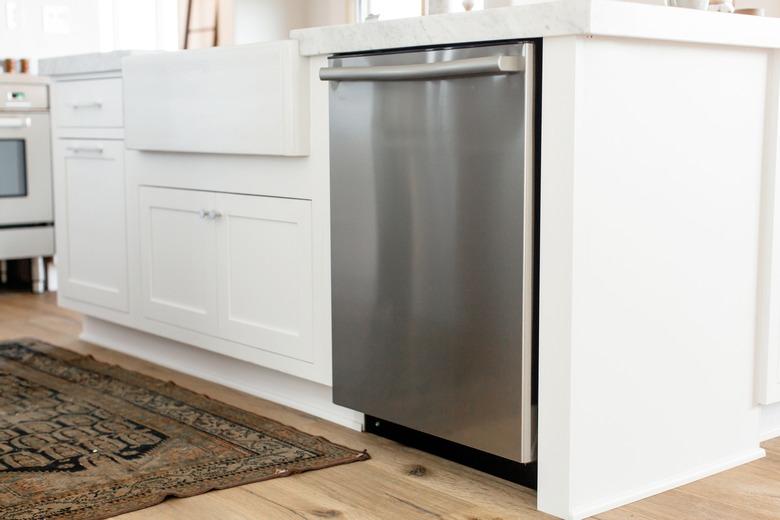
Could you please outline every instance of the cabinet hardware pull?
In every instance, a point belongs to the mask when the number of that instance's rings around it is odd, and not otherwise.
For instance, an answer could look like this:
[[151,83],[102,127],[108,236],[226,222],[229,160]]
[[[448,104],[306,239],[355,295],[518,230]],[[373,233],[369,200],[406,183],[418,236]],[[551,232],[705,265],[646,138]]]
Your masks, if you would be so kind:
[[72,147],[67,147],[66,150],[76,154],[81,153],[86,153],[103,154],[103,147],[88,147],[74,146]]
[[328,81],[393,81],[426,80],[464,77],[465,76],[511,74],[524,70],[524,62],[520,56],[487,56],[489,57],[471,58],[450,61],[419,64],[384,66],[342,67],[325,67],[320,69],[319,76],[321,80]]
[[93,108],[99,109],[103,106],[102,102],[98,101],[91,101],[89,102],[81,102],[71,103],[71,107],[76,110],[80,109]]
[[222,213],[216,210],[208,210],[202,209],[198,211],[199,218],[206,220],[210,220],[212,221],[221,217],[222,217]]

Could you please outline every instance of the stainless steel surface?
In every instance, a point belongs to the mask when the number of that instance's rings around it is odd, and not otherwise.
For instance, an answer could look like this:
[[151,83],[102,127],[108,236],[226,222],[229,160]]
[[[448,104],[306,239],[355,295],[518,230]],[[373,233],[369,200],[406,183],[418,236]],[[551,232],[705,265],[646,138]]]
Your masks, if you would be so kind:
[[217,210],[211,210],[201,209],[198,213],[200,218],[206,220],[214,220],[218,219],[222,217],[222,213]]
[[[523,287],[523,300],[522,304],[523,316],[522,333],[523,337],[522,360],[522,394],[527,397],[522,408],[522,423],[527,426],[522,429],[521,440],[523,452],[531,454],[535,460],[537,449],[536,440],[538,408],[533,398],[535,391],[534,360],[535,351],[533,347],[534,339],[535,262],[536,258],[535,245],[535,234],[537,209],[535,203],[535,165],[536,161],[535,138],[537,130],[535,126],[535,110],[536,94],[534,81],[525,81],[524,134],[524,154],[523,174],[524,178],[523,201],[525,210],[523,224],[523,260],[522,265]],[[535,70],[535,57],[532,51],[527,54],[527,70],[531,71]]]
[[36,294],[43,294],[46,290],[46,274],[45,261],[43,257],[36,257],[31,259],[32,292]]
[[367,66],[346,66],[321,68],[319,73],[320,79],[328,81],[391,81],[435,79],[479,75],[489,75],[515,73],[524,70],[524,60],[518,56],[503,56],[499,55],[418,64]]
[[333,58],[328,69],[394,67],[510,56],[524,63],[524,73],[448,77],[422,81],[336,82],[330,84],[334,402],[436,436],[521,462],[535,459],[535,414],[533,368],[534,235],[533,70],[531,44],[508,45]]

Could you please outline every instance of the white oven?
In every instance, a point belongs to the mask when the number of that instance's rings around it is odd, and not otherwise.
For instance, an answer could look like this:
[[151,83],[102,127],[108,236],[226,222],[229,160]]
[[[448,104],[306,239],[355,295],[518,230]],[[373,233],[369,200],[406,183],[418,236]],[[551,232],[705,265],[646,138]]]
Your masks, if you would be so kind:
[[[29,258],[34,259],[33,268],[42,266],[42,257],[54,255],[52,176],[50,123],[48,85],[45,79],[26,75],[1,75],[0,80],[0,261]],[[2,275],[4,263],[0,262],[0,280]]]
[[48,111],[48,87],[44,84],[25,84],[1,83],[0,88],[0,227],[49,224],[53,221],[50,131],[50,117]]

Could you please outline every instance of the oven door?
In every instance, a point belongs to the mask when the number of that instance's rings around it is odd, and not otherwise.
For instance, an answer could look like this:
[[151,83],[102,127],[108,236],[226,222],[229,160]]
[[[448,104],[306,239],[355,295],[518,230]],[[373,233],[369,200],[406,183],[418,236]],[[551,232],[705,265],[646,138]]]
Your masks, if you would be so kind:
[[48,223],[53,222],[52,183],[50,141],[50,122],[48,113],[32,113],[22,114],[2,113],[0,117],[0,227],[4,227]]

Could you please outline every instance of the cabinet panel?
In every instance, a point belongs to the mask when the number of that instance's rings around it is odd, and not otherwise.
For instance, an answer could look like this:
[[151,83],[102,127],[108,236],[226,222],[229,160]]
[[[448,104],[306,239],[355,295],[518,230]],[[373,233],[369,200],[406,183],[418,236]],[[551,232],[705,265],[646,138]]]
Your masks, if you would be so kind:
[[[308,59],[299,55],[297,41],[284,40],[237,46],[192,50],[186,53],[149,53],[126,58],[123,63],[127,145],[129,149],[226,154],[304,156],[309,154],[309,102]],[[259,66],[247,66],[250,62]]]
[[59,140],[56,144],[55,170],[58,265],[60,276],[60,293],[70,298],[122,311],[128,311],[127,256],[124,151],[122,141],[87,141]]
[[146,317],[212,335],[216,330],[216,221],[202,217],[202,211],[213,208],[214,197],[213,193],[173,189],[142,187],[140,191],[140,243],[142,266],[143,313]]
[[219,310],[220,335],[228,339],[303,361],[311,361],[312,329],[312,288],[311,201],[251,196],[217,195],[216,206],[222,214],[218,228]]

